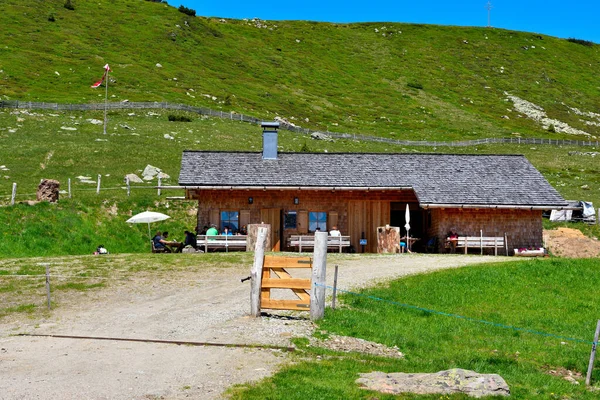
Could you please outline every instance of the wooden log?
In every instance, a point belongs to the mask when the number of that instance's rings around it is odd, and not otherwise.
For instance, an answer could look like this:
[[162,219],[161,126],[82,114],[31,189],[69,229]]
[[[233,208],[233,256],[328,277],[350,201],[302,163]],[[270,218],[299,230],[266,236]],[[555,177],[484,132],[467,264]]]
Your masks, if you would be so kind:
[[267,228],[259,228],[256,242],[254,260],[253,266],[251,272],[251,316],[258,317],[261,315],[261,294],[262,276],[264,257],[265,244],[267,235]]
[[326,281],[327,242],[328,232],[315,232],[315,241],[313,267],[312,272],[312,281],[310,311],[311,320],[316,320],[324,318],[325,297],[326,289],[325,285]]
[[268,224],[249,224],[247,227],[248,234],[247,241],[247,246],[246,251],[254,251],[257,241],[259,228],[267,228],[267,235],[265,244],[265,248],[270,250],[272,248],[271,241],[271,226]]

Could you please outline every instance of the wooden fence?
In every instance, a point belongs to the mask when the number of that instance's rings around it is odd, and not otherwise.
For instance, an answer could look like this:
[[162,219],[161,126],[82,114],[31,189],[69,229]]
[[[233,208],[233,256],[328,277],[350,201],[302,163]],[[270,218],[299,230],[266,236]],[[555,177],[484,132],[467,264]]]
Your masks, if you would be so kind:
[[[314,130],[297,126],[280,121],[280,129],[286,130],[301,134],[323,133],[333,138],[359,141],[378,142],[398,145],[438,147],[444,146],[455,147],[462,147],[489,144],[519,144],[552,145],[595,146],[600,146],[600,141],[560,139],[532,138],[486,138],[474,140],[458,141],[451,142],[447,141],[423,141],[403,140],[355,134],[340,133]],[[264,120],[233,112],[226,112],[203,107],[195,107],[182,104],[176,104],[165,102],[113,102],[105,104],[108,110],[138,109],[163,109],[184,111],[209,116],[257,124]],[[70,104],[0,100],[0,108],[23,109],[38,109],[62,111],[104,111],[105,103]]]

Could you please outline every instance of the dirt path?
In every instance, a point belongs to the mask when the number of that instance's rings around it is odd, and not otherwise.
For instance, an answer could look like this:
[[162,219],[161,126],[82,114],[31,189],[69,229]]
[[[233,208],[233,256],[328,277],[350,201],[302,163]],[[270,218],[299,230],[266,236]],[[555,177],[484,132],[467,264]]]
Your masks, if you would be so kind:
[[[0,399],[217,399],[231,385],[259,379],[270,375],[287,360],[285,351],[223,347],[198,347],[148,343],[13,336],[17,333],[94,336],[197,341],[202,342],[275,345],[288,346],[292,337],[311,335],[313,326],[302,313],[300,318],[286,318],[285,313],[257,319],[249,318],[249,284],[240,282],[240,278],[249,275],[249,266],[173,276],[166,282],[143,280],[86,293],[85,299],[77,304],[64,305],[43,321],[28,320],[25,316],[0,324]],[[511,259],[500,257],[421,255],[405,255],[393,257],[332,256],[328,263],[327,283],[333,283],[333,265],[340,266],[338,287],[345,289],[368,285],[380,280],[441,269]]]

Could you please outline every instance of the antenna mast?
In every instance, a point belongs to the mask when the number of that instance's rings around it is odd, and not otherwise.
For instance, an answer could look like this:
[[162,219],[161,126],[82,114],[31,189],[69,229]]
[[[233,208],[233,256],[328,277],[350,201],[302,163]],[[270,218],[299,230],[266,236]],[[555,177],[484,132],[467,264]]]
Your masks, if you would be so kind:
[[491,1],[488,1],[486,5],[486,8],[488,12],[488,22],[487,26],[488,28],[491,27],[491,20],[490,18],[491,10],[493,7]]

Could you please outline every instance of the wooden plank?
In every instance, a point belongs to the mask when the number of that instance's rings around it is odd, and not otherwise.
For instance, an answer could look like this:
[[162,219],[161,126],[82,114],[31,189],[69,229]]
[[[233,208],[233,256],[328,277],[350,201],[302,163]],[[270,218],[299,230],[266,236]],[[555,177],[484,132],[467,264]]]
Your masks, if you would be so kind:
[[[292,291],[297,297],[305,302],[309,303],[310,301],[310,295],[306,290],[302,289],[291,289]],[[285,269],[281,268],[273,268],[271,269],[279,278],[284,279],[294,279]],[[309,289],[310,287],[310,279],[309,281]]]
[[265,268],[312,268],[312,259],[309,257],[286,257],[266,256],[264,262]]
[[[264,288],[261,283],[261,303],[266,300],[270,300],[270,289],[266,288]],[[265,279],[270,279],[271,275],[270,269],[264,265],[264,261],[263,263],[262,276],[262,281],[267,280]]]
[[267,309],[292,310],[309,311],[310,307],[310,303],[304,303],[300,300],[275,300],[271,299],[266,301],[262,302],[262,308]]
[[271,278],[267,279],[263,279],[262,283],[262,287],[265,288],[293,289],[311,289],[311,281],[308,279],[294,278],[282,279],[284,278],[276,279]]

